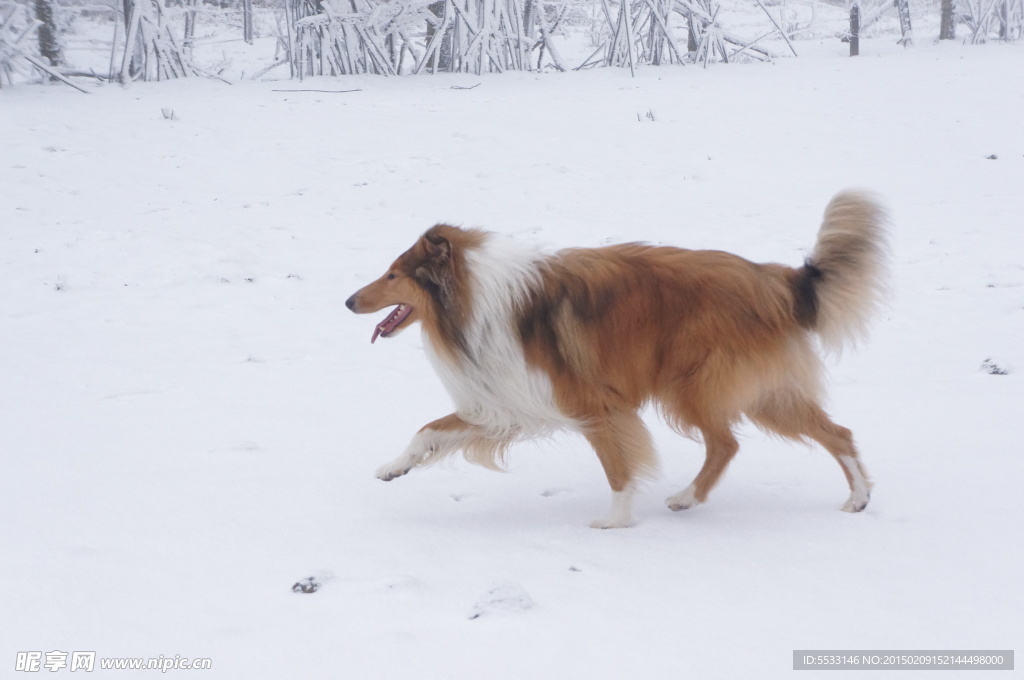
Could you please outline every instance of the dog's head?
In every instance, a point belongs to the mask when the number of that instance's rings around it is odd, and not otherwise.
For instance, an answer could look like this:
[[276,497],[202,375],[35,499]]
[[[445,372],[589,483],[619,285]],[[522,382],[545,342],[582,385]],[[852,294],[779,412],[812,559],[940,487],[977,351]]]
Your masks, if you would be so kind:
[[381,277],[354,293],[345,303],[348,308],[358,314],[372,313],[391,306],[396,307],[375,328],[371,341],[396,335],[415,322],[430,319],[443,327],[460,320],[465,311],[463,289],[465,285],[465,249],[479,246],[483,239],[483,232],[444,225],[436,225],[429,230],[408,250],[398,257]]

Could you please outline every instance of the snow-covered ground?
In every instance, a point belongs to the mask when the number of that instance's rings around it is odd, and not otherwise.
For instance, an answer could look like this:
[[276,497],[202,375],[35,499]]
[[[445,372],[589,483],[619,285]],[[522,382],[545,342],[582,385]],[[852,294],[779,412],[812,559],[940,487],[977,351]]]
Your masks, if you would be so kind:
[[[1020,45],[894,47],[888,39],[865,42],[857,60],[838,41],[800,45],[802,57],[758,65],[590,71],[560,75],[451,76],[227,84],[204,80],[98,87],[88,97],[65,87],[18,86],[0,91],[0,672],[13,678],[18,651],[95,651],[99,657],[210,657],[215,678],[589,678],[789,678],[794,649],[1021,649],[1024,404],[1024,51]],[[641,496],[635,529],[598,532],[586,524],[605,511],[609,493],[600,467],[583,440],[568,436],[515,448],[511,473],[497,474],[456,461],[385,484],[372,476],[422,424],[450,410],[414,331],[370,346],[374,317],[354,317],[342,303],[437,220],[482,227],[561,247],[636,240],[732,250],[754,260],[799,264],[811,245],[826,201],[847,185],[878,190],[892,209],[894,298],[868,344],[832,367],[830,412],[854,431],[876,484],[871,506],[858,516],[838,511],[847,494],[843,475],[827,454],[744,430],[740,454],[707,505],[674,515],[661,502],[687,484],[702,462],[702,449],[650,417],[664,471]],[[291,585],[313,575],[324,585],[314,594],[293,593]]]

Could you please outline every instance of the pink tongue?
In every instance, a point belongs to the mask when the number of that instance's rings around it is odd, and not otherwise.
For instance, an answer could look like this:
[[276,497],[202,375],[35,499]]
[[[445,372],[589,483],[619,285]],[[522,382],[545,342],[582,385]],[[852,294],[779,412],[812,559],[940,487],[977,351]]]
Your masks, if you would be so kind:
[[380,335],[386,337],[406,318],[413,308],[407,305],[401,305],[394,310],[381,322],[375,328],[371,340],[372,345]]

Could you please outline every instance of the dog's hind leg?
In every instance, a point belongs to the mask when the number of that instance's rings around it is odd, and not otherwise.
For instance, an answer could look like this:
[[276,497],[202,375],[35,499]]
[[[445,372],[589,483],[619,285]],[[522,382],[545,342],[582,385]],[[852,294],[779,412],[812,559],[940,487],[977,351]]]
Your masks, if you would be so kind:
[[489,439],[482,428],[466,422],[455,413],[426,424],[412,439],[404,452],[393,460],[377,469],[376,476],[383,481],[390,481],[407,473],[413,468],[436,461],[459,450],[473,451],[475,462],[482,462],[480,452],[492,454],[505,446],[506,442]]
[[792,439],[810,438],[818,442],[837,460],[847,480],[851,493],[842,510],[849,512],[860,512],[869,503],[872,484],[860,459],[850,430],[834,423],[817,404],[805,398],[784,395],[769,401],[747,414],[751,420],[762,428]]
[[592,521],[590,527],[603,529],[629,527],[635,522],[632,513],[632,501],[638,479],[651,473],[657,466],[651,437],[641,418],[634,412],[618,411],[589,419],[590,423],[582,432],[595,451],[603,467],[612,490],[612,503],[609,517]]
[[697,476],[686,489],[666,499],[666,505],[673,511],[684,510],[706,501],[708,495],[720,478],[740,447],[727,423],[716,426],[700,426],[703,435],[706,451],[705,461]]

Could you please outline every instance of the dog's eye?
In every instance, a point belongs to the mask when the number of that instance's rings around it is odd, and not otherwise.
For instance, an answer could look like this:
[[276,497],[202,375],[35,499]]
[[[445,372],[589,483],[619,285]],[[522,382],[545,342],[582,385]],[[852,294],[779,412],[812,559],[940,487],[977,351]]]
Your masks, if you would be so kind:
[[388,280],[392,280],[396,278],[396,276],[394,273],[390,273],[386,276]]

